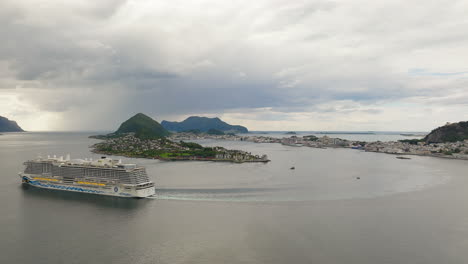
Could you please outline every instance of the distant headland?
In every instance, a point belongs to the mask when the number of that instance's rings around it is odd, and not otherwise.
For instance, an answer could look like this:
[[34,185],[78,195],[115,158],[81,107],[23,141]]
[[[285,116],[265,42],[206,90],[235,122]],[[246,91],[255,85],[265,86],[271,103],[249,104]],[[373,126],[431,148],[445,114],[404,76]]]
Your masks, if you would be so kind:
[[437,128],[431,131],[423,140],[428,143],[438,143],[453,142],[462,141],[468,139],[468,121],[463,121],[456,123],[448,123],[445,125]]
[[0,116],[0,132],[24,132],[24,131],[15,121],[7,119],[7,118]]
[[[267,162],[269,161],[266,155],[261,156],[238,150],[230,150],[220,147],[204,147],[196,143],[180,141],[178,142],[170,140],[168,137],[171,133],[149,116],[139,113],[122,123],[118,129],[113,133],[105,135],[91,136],[93,138],[106,140],[92,146],[93,152],[98,153],[131,157],[150,158],[176,161],[181,160],[214,161],[223,161],[240,163],[247,162]],[[214,129],[210,129],[206,132],[212,132],[212,134],[218,134]]]

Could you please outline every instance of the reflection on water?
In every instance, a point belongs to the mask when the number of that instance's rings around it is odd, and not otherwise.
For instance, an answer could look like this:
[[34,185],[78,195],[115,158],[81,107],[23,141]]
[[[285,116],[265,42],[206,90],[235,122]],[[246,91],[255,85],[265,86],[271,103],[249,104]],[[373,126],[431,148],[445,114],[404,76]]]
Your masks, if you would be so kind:
[[38,200],[42,202],[57,202],[61,203],[65,202],[71,205],[75,203],[79,204],[80,203],[103,208],[110,208],[126,210],[133,210],[144,207],[148,201],[144,201],[144,199],[139,199],[118,197],[90,194],[48,189],[39,188],[25,184],[21,184],[19,188],[21,188],[23,197],[26,202],[37,202]]

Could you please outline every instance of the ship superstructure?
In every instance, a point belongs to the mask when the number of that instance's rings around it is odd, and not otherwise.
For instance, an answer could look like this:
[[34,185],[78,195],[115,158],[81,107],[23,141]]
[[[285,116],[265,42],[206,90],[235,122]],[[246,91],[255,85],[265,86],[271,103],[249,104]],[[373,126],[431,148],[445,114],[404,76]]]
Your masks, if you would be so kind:
[[69,191],[89,193],[114,196],[143,198],[153,195],[155,191],[154,183],[149,178],[144,167],[138,166],[135,164],[123,164],[120,160],[116,160],[104,157],[96,160],[70,159],[69,155],[64,159],[63,157],[57,158],[57,156],[44,158],[40,157],[34,160],[30,160],[23,163],[26,167],[24,171],[19,174],[23,183],[29,184],[37,187]]

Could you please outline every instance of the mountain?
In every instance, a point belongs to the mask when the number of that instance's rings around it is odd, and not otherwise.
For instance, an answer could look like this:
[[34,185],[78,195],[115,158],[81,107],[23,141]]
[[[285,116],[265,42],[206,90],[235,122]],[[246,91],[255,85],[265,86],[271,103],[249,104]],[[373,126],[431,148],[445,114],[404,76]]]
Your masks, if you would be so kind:
[[210,135],[224,135],[226,134],[222,131],[216,129],[210,128],[212,129],[209,129],[206,133]]
[[20,127],[18,125],[15,121],[10,120],[4,117],[0,116],[0,132],[24,132],[24,130]]
[[165,129],[159,123],[148,116],[141,113],[137,114],[121,124],[117,131],[113,134],[135,133],[135,136],[141,138],[156,138],[165,137],[171,134]]
[[176,122],[162,121],[161,125],[166,129],[170,131],[180,132],[184,131],[195,130],[199,130],[202,132],[206,132],[211,129],[214,129],[225,132],[248,133],[248,129],[245,127],[237,125],[231,125],[225,122],[218,118],[213,118],[194,116],[192,116],[181,122]]
[[468,121],[463,121],[461,122],[448,124],[444,126],[435,129],[430,132],[423,140],[428,143],[436,143],[451,142],[462,141],[468,138]]

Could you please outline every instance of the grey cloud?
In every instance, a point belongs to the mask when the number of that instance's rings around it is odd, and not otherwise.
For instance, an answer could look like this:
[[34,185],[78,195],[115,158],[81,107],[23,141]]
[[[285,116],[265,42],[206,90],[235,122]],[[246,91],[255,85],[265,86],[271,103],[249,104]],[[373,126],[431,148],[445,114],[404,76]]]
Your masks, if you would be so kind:
[[[63,2],[44,1],[45,8],[35,8],[26,1],[1,1],[0,6],[0,35],[3,41],[0,47],[0,88],[16,88],[23,101],[31,102],[39,109],[46,112],[69,113],[84,111],[104,111],[101,119],[95,116],[97,125],[113,113],[146,112],[155,116],[183,115],[193,113],[219,113],[237,111],[241,109],[271,109],[277,113],[276,118],[263,113],[257,117],[271,120],[287,118],[297,112],[332,113],[362,112],[378,115],[384,111],[374,105],[413,99],[422,105],[437,103],[443,105],[454,101],[464,104],[466,81],[460,80],[464,75],[463,62],[460,58],[467,55],[466,46],[468,41],[461,25],[468,23],[461,10],[468,7],[465,3],[449,4],[436,1],[427,4],[402,2],[380,3],[361,0],[354,2],[310,1],[207,2],[203,5],[197,2],[175,3],[153,1],[133,2],[108,0],[96,2]],[[435,99],[445,93],[461,94],[457,98]],[[356,104],[347,108],[336,101],[349,101]],[[457,47],[457,55],[442,56]],[[433,54],[438,55],[437,59],[430,60]],[[426,70],[407,70],[422,68]]]
[[452,72],[433,72],[429,71],[426,69],[411,69],[407,72],[411,75],[420,76],[451,76],[464,75],[468,75],[468,71]]
[[265,30],[270,30],[274,31],[281,30],[287,30],[287,28],[297,24],[302,23],[318,12],[322,11],[325,12],[329,11],[335,8],[337,6],[336,2],[319,0],[320,1],[303,1],[301,0],[297,1],[276,1],[277,7],[267,10],[267,12],[271,12],[270,17],[265,24],[261,25],[258,29]]

